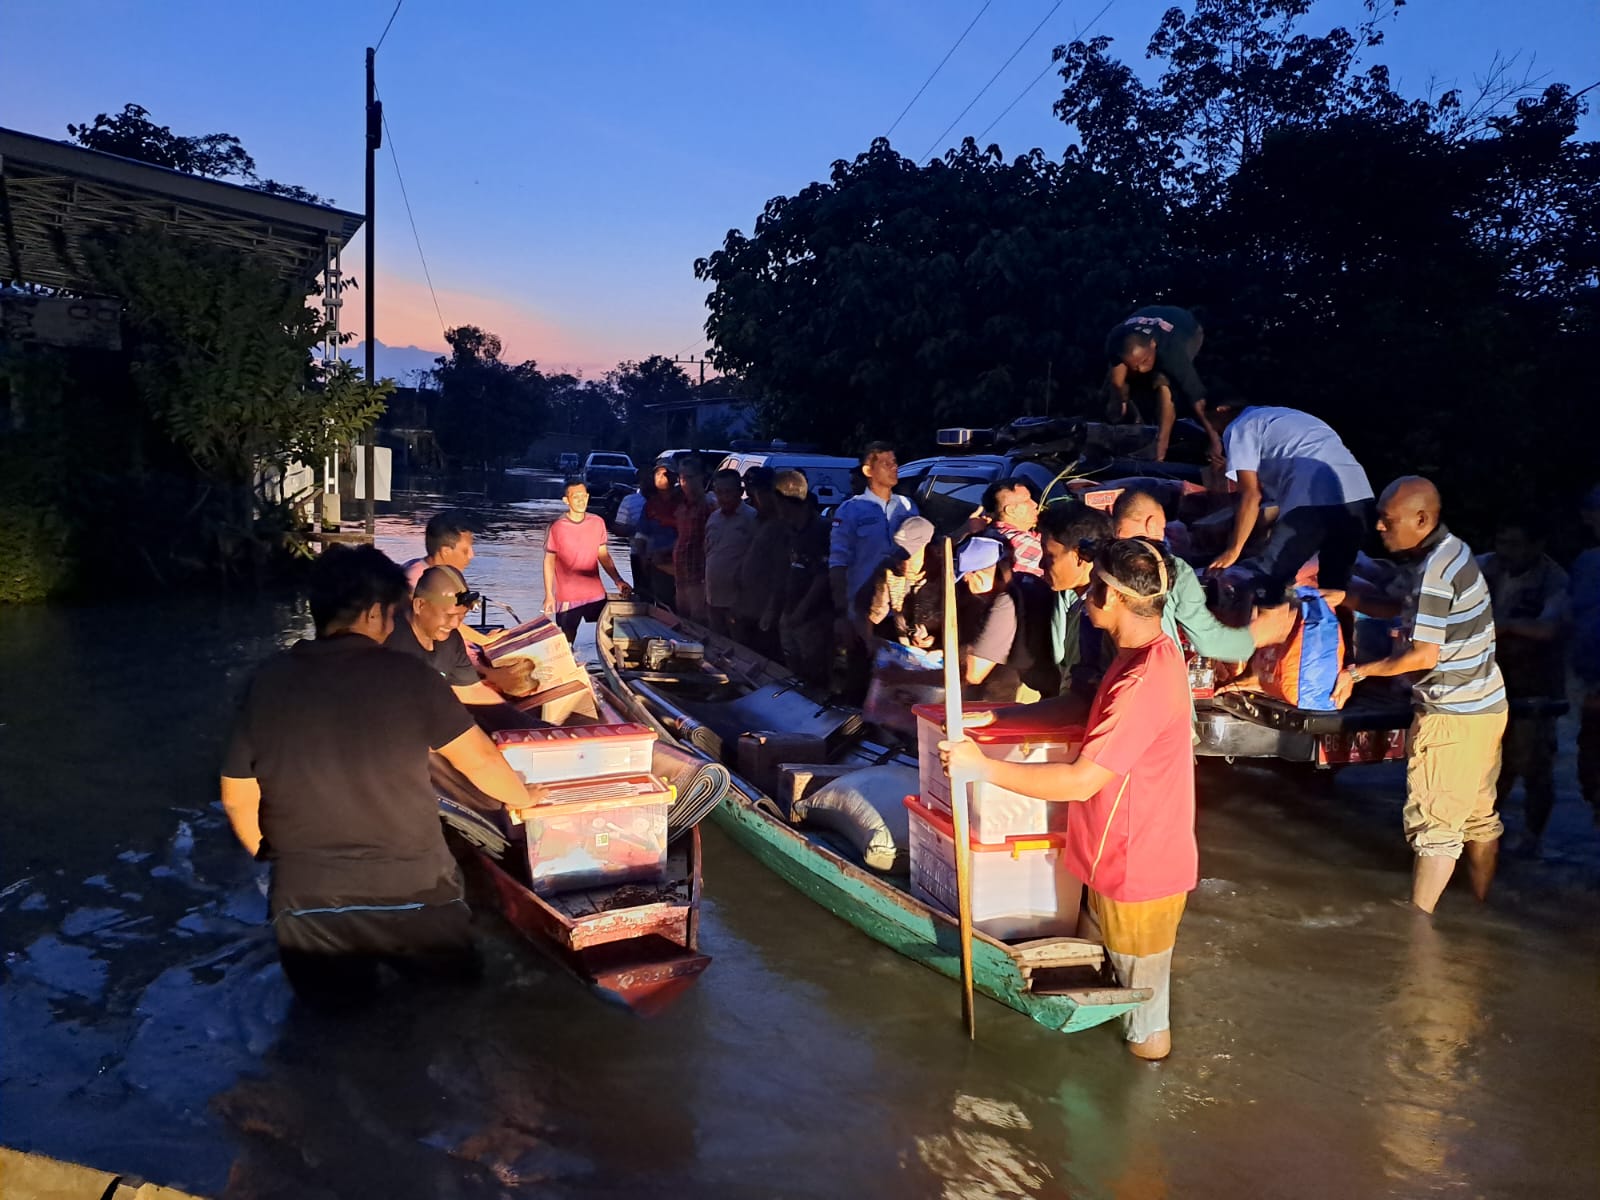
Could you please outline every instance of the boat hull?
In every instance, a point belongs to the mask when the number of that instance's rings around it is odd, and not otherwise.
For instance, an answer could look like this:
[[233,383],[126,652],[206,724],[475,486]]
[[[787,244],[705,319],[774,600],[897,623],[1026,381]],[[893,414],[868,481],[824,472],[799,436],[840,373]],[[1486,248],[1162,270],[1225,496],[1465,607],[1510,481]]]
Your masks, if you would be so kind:
[[[496,910],[520,934],[556,960],[604,998],[646,1016],[659,1012],[693,984],[713,960],[693,947],[697,937],[695,908],[687,905],[657,904],[618,909],[576,921],[546,903],[488,856],[474,850],[469,866],[493,893]],[[699,832],[691,831],[696,906],[698,902]]]
[[[873,876],[756,806],[761,793],[735,776],[734,786],[710,818],[746,851],[803,894],[880,943],[954,980],[960,977],[959,931],[954,919]],[[976,990],[1057,1032],[1075,1032],[1110,1021],[1132,1010],[1149,997],[1148,990],[1113,987],[1089,987],[1046,994],[1035,991],[1007,945],[979,933],[973,939],[974,986]],[[629,716],[655,727],[659,736],[691,751],[639,696],[632,691],[609,650],[607,617],[601,617],[600,659],[610,690],[630,708]]]

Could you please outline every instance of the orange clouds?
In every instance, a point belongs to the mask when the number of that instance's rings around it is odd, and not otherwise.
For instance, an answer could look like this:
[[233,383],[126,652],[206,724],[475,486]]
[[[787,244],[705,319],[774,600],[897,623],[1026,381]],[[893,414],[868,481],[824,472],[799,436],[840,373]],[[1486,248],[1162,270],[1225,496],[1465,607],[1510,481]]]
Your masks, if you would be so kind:
[[[501,297],[436,288],[439,309],[447,326],[472,324],[499,335],[504,345],[503,358],[512,363],[533,359],[547,372],[567,370],[595,377],[614,367],[622,359],[640,357],[636,348],[607,344],[551,319],[526,306]],[[376,310],[376,337],[387,346],[413,346],[445,352],[440,320],[425,282],[380,270],[377,277]],[[364,336],[363,295],[359,290],[348,293],[340,321],[344,331]]]

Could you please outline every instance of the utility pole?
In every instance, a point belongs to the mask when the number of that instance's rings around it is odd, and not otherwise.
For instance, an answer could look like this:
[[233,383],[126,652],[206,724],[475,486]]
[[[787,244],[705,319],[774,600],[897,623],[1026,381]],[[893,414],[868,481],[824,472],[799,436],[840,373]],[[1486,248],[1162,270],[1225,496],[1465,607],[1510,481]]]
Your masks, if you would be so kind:
[[[382,123],[381,102],[377,99],[375,80],[375,48],[366,49],[365,271],[365,375],[369,385],[375,385],[375,170],[376,151],[381,147]],[[366,532],[370,536],[375,534],[376,457],[374,428],[366,433],[364,451],[365,498],[364,511]]]
[[670,360],[675,364],[684,364],[693,365],[698,363],[699,369],[699,384],[703,386],[705,382],[705,370],[707,363],[706,357],[702,357],[698,359],[692,355],[686,359],[675,356]]

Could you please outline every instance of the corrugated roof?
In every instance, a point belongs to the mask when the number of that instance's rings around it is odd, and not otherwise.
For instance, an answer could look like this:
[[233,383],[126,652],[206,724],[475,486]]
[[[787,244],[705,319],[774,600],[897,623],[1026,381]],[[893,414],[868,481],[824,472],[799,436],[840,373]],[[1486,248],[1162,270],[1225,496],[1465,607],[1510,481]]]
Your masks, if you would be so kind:
[[328,246],[342,248],[362,225],[363,216],[342,209],[276,196],[245,186],[197,176],[0,127],[0,281],[82,290],[87,287],[78,248],[84,234],[96,230],[152,223],[191,238],[253,251],[276,260],[311,290],[323,267]]

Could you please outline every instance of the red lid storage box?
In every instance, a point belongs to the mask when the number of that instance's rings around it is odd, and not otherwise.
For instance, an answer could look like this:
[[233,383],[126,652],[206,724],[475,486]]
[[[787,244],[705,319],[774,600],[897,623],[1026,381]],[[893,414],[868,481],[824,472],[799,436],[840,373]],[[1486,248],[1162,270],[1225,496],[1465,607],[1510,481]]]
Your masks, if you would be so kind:
[[649,775],[632,775],[547,784],[549,799],[520,812],[527,834],[527,854],[534,892],[550,894],[625,883],[664,882],[668,842],[667,815],[675,796],[667,786]]

